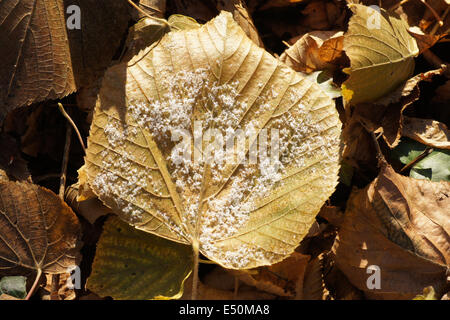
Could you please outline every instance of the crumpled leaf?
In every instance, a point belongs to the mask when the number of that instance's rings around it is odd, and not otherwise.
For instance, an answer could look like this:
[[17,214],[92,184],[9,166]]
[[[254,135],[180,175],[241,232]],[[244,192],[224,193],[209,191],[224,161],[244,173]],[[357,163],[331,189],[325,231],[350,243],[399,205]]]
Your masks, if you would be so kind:
[[95,197],[93,197],[84,201],[77,201],[77,197],[79,192],[79,187],[77,183],[66,188],[64,199],[69,206],[80,216],[84,217],[89,223],[94,224],[97,220],[99,218],[108,214],[112,213],[111,209],[105,206],[100,200]]
[[303,279],[310,256],[294,252],[292,255],[280,262],[268,267],[262,267],[255,270],[249,270],[252,272],[242,271],[235,271],[236,276],[242,281],[247,284],[255,287],[263,291],[280,296],[301,299],[303,291]]
[[[405,177],[394,172],[392,168],[386,165],[382,168],[378,177],[366,188],[352,193],[348,202],[344,218],[332,249],[337,267],[345,274],[351,283],[364,292],[368,298],[399,299],[411,299],[422,291],[424,287],[432,285],[438,293],[446,287],[446,271],[450,261],[449,225],[450,182],[433,182]],[[369,265],[377,265],[381,270],[381,289],[369,289],[365,283],[370,275],[365,271]]]
[[148,17],[143,17],[135,24],[129,28],[129,30],[126,42],[127,51],[122,59],[129,60],[141,50],[157,41],[161,39],[164,34],[170,31],[169,23],[161,19],[155,19]]
[[426,145],[436,148],[445,149],[450,149],[450,132],[445,124],[431,119],[423,119],[403,116],[403,120],[402,136],[408,137]]
[[[223,288],[218,288],[212,284],[208,284],[201,281],[199,281],[198,286],[198,295],[197,300],[272,300],[278,298],[274,295],[260,290],[252,286],[249,286],[243,283],[239,283],[238,287],[230,290]],[[180,300],[191,300],[192,291],[191,293],[192,285],[192,276],[187,279],[185,287],[186,289]]]
[[415,300],[437,300],[436,294],[433,287],[431,286],[429,286],[423,289],[423,294],[418,295],[412,299]]
[[343,31],[314,31],[304,35],[290,47],[284,51],[279,59],[295,70],[303,72],[310,73],[317,70],[332,69],[336,68],[337,61],[341,60],[343,56]]
[[41,270],[46,273],[54,274],[67,272],[67,268],[77,264],[79,256],[77,245],[80,231],[80,225],[74,212],[51,191],[39,186],[23,182],[15,182],[0,180],[0,240],[0,272],[11,274],[19,274],[23,269],[34,270]]
[[419,85],[421,81],[431,81],[434,76],[444,73],[442,68],[421,73],[407,80],[405,83],[389,94],[372,103],[361,103],[355,106],[352,117],[366,125],[366,127],[375,132],[381,132],[384,139],[390,148],[394,148],[399,142],[402,134],[403,120],[403,111],[414,102],[418,99],[420,94]]
[[168,18],[168,22],[170,26],[175,28],[176,29],[183,30],[199,28],[202,26],[196,20],[190,17],[178,14],[173,14]]
[[96,254],[92,268],[92,272],[87,283],[87,288],[100,296],[109,296],[121,300],[173,299],[180,298],[183,293],[183,283],[191,272],[193,263],[192,256],[192,249],[188,246],[172,242],[135,229],[116,217],[110,217],[104,225],[102,234],[97,245]]
[[0,297],[2,294],[6,294],[19,299],[23,299],[25,298],[27,293],[26,290],[26,280],[27,278],[23,276],[8,276],[0,279]]
[[252,19],[248,11],[245,1],[241,0],[232,0],[222,1],[218,0],[217,3],[217,8],[219,11],[223,10],[228,11],[232,13],[234,19],[244,31],[249,38],[256,43],[259,47],[265,47],[260,37]]
[[[253,43],[233,20],[230,13],[222,12],[219,16],[198,29],[169,33],[151,50],[144,51],[128,63],[112,67],[105,76],[91,128],[85,165],[80,171],[80,194],[92,190],[108,206],[123,219],[138,228],[181,243],[198,245],[200,252],[212,260],[228,268],[252,268],[281,261],[292,252],[307,232],[321,206],[335,188],[338,174],[340,122],[332,100],[316,85],[306,80]],[[199,163],[178,158],[171,134],[172,129],[191,131],[191,118],[201,122],[199,131],[213,127],[224,136],[229,129],[255,130],[243,145],[244,152],[233,151],[225,163],[218,166],[221,155],[217,152],[209,164],[202,156]],[[278,171],[271,165],[253,165],[241,163],[262,128],[280,130],[280,157],[274,163],[280,166]],[[211,146],[211,142],[203,139],[203,148]]]
[[344,36],[344,49],[350,60],[351,67],[347,70],[349,77],[343,84],[343,96],[352,104],[374,101],[394,90],[412,75],[414,68],[414,58],[418,53],[418,48],[415,39],[408,33],[407,24],[396,15],[382,9],[378,11],[372,8],[357,4],[353,4],[349,7],[354,13],[349,22],[348,30]]
[[[433,181],[450,181],[450,150],[437,149],[433,149],[433,151],[415,163],[410,170],[410,177],[418,179],[427,179]],[[410,139],[403,139],[397,147],[393,151],[393,155],[397,157],[403,164],[408,165],[414,161],[426,151],[426,146]]]
[[47,0],[25,0],[21,1],[3,0],[0,4],[0,54],[2,61],[0,68],[0,124],[9,111],[15,108],[50,99],[61,98],[71,93],[81,86],[89,83],[102,75],[107,66],[109,66],[114,55],[128,26],[128,5],[126,1],[90,0],[85,0],[77,2],[81,12],[81,29],[68,30],[66,26],[66,1],[62,0],[53,1]]
[[303,283],[303,290],[302,295],[298,297],[304,300],[325,300],[329,297],[329,293],[325,285],[322,262],[324,258],[324,254],[322,254],[317,257],[313,259],[308,263],[305,273]]

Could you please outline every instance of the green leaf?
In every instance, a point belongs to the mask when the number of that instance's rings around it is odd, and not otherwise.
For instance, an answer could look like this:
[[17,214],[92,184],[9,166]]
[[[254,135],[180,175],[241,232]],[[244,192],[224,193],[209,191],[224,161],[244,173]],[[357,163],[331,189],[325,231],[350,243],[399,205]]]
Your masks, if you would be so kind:
[[401,142],[392,151],[392,155],[405,165],[408,164],[421,155],[426,148],[426,146],[420,143],[408,138],[403,138]]
[[[433,181],[450,181],[450,150],[440,149],[434,149],[431,153],[415,164],[410,171],[410,177],[418,179],[427,179]],[[424,152],[427,146],[420,143],[412,139],[404,138],[392,152],[392,155],[405,165],[409,164]]]
[[344,36],[344,49],[351,62],[351,68],[343,70],[350,75],[343,85],[343,96],[353,104],[372,101],[376,100],[395,89],[412,75],[414,68],[414,57],[419,53],[416,41],[408,32],[406,23],[395,14],[382,9],[378,10],[358,4],[353,4],[349,7],[354,13],[349,22],[348,32]]
[[436,149],[419,162],[411,169],[410,173],[410,177],[418,179],[428,179],[432,181],[450,181],[450,150]]
[[183,292],[183,284],[186,278],[190,275],[193,263],[191,247],[170,241],[164,239],[136,229],[116,217],[111,217],[106,221],[98,244],[91,275],[88,280],[87,288],[101,296],[110,296],[116,299],[149,299],[180,298]]
[[329,70],[325,70],[323,71],[316,71],[309,74],[310,75],[305,75],[305,78],[313,82],[316,82],[326,94],[332,98],[337,98],[341,96],[342,96],[341,91],[333,82],[333,77],[332,72],[328,71]]
[[27,293],[26,290],[26,280],[27,278],[23,276],[7,276],[0,279],[0,295],[3,294],[7,294],[11,296],[15,297],[19,299],[23,299],[25,298]]

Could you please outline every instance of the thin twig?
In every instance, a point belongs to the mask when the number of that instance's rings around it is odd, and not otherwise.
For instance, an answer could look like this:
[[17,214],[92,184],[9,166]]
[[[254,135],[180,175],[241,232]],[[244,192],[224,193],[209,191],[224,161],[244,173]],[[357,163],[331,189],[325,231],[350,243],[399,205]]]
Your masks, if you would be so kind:
[[131,0],[127,0],[130,5],[132,6],[141,13],[143,14],[147,17],[153,19],[162,23],[170,27],[170,25],[167,20],[158,18],[153,16],[152,16],[144,10],[137,5],[132,1]]
[[435,18],[438,22],[441,27],[443,26],[443,22],[435,10],[424,0],[420,0],[431,12],[433,14]]
[[[61,200],[64,201],[65,187],[66,183],[67,169],[68,164],[70,147],[71,143],[72,128],[69,122],[66,126],[66,131],[65,144],[62,163],[60,178],[60,183],[59,194],[58,194]],[[51,291],[50,294],[51,300],[59,300],[58,292],[59,288],[60,274],[52,275]]]
[[[440,23],[439,25],[439,20],[434,26],[430,33],[430,35],[434,35],[439,28],[443,26]],[[444,21],[446,17],[449,12],[450,6],[447,6],[447,7],[444,13],[441,18],[442,21]],[[447,33],[446,31],[445,33]]]
[[430,147],[427,147],[423,152],[410,162],[403,167],[400,171],[401,172],[403,172],[415,165],[418,162],[431,153],[434,149]]
[[32,296],[38,285],[42,274],[42,270],[40,269],[38,269],[37,272],[37,274],[34,282],[32,286],[25,299],[25,300],[29,300]]
[[85,154],[86,154],[86,149],[80,133],[77,127],[71,118],[64,109],[64,108],[61,103],[58,103],[58,105],[59,109],[63,115],[69,122],[77,134],[79,141]]
[[381,150],[380,146],[378,142],[378,138],[383,134],[381,132],[378,137],[375,134],[372,130],[370,130],[368,126],[360,119],[359,122],[370,135],[374,143],[375,148],[377,153],[378,165],[380,167],[383,165],[387,163]]
[[199,263],[206,264],[212,264],[217,265],[217,263],[213,261],[209,260],[201,259],[199,257]]

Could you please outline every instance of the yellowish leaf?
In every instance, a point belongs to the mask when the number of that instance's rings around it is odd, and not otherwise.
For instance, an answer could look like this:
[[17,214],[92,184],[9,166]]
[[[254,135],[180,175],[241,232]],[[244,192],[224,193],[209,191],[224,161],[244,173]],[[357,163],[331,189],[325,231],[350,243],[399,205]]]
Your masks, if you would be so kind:
[[[86,178],[87,185],[79,188],[93,191],[100,199],[123,219],[140,229],[180,243],[191,244],[212,260],[228,268],[249,268],[276,263],[291,254],[308,231],[323,203],[333,192],[338,180],[341,124],[333,102],[317,85],[305,79],[252,42],[227,12],[223,13],[200,28],[167,33],[157,46],[143,51],[128,63],[112,67],[106,73],[97,103],[88,141],[87,155],[79,176]],[[220,137],[236,143],[225,152]],[[237,134],[241,128],[244,139],[231,139],[230,132]],[[271,145],[263,150],[265,132]]]
[[350,76],[345,82],[346,89],[354,91],[350,103],[355,104],[377,100],[395,89],[411,76],[414,69],[414,58],[418,53],[418,48],[415,39],[408,33],[407,24],[396,15],[388,12],[383,9],[377,10],[372,7],[356,4],[352,4],[350,7],[354,15],[350,18],[348,30],[344,37],[344,49],[351,62]]

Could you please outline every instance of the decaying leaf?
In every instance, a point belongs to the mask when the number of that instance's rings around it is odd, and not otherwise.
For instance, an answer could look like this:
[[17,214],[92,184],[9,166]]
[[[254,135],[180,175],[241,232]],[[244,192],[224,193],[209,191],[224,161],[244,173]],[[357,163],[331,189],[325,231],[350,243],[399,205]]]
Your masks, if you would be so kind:
[[374,101],[395,89],[411,76],[414,69],[414,58],[418,53],[418,48],[415,39],[408,33],[407,24],[396,15],[388,12],[383,9],[378,10],[358,4],[353,4],[349,7],[354,13],[349,22],[348,30],[344,37],[344,49],[350,60],[351,67],[347,71],[350,75],[343,85],[343,96],[352,104]]
[[243,271],[235,271],[235,273],[241,281],[258,289],[275,295],[294,298],[301,299],[303,291],[303,281],[305,272],[310,256],[294,252],[292,255],[280,262],[268,267],[262,267],[256,270],[251,270],[251,272]]
[[[229,290],[219,289],[209,285],[199,282],[198,291],[198,300],[271,300],[276,299],[275,295],[259,290],[254,287],[245,285],[246,284],[239,285],[238,290]],[[190,299],[191,295],[192,281],[192,276],[186,282],[186,290],[181,300]]]
[[[88,0],[76,2],[82,17],[79,26],[75,25],[74,29],[67,29],[66,18],[72,20],[78,9],[69,9],[64,0],[53,1],[47,0],[25,0],[21,1],[5,0],[0,2],[0,54],[2,61],[0,68],[0,124],[8,112],[18,107],[45,100],[61,98],[71,93],[84,84],[85,85],[101,75],[110,63],[119,45],[128,25],[128,7],[126,1]],[[65,17],[66,10],[71,13]]]
[[217,10],[223,10],[228,11],[232,13],[234,19],[244,31],[249,38],[256,43],[259,47],[264,47],[263,43],[260,37],[252,19],[248,11],[245,1],[241,0],[217,0]]
[[97,219],[108,214],[112,213],[110,208],[106,207],[100,200],[95,197],[82,201],[77,201],[77,198],[79,191],[78,183],[77,183],[68,187],[65,192],[65,200],[68,205],[80,216],[84,217],[89,223],[94,224]]
[[20,276],[8,276],[6,277],[2,277],[0,280],[0,297],[4,294],[12,296],[18,299],[24,299],[26,296],[26,277]]
[[[446,273],[450,260],[449,224],[450,182],[433,182],[405,177],[394,172],[392,168],[386,165],[382,168],[378,177],[365,189],[353,192],[348,202],[343,222],[339,230],[333,249],[337,267],[345,274],[352,284],[364,292],[368,298],[409,299],[422,292],[423,287],[432,285],[441,294],[446,285]],[[374,265],[380,268],[380,287],[369,288],[367,281],[370,275],[366,269]]]
[[423,294],[417,296],[412,299],[414,300],[437,300],[436,295],[436,294],[433,287],[431,286],[429,286],[423,289]]
[[304,35],[290,47],[280,56],[280,60],[284,62],[295,70],[308,73],[318,70],[331,69],[335,68],[334,62],[335,64],[343,55],[343,31],[314,31]]
[[76,245],[80,231],[80,225],[74,212],[51,191],[33,184],[21,182],[0,181],[0,240],[0,273],[19,274],[23,269],[32,270],[41,270],[42,272],[54,274],[67,272],[67,268],[77,264],[79,256],[78,249]]
[[317,257],[311,260],[307,265],[304,277],[302,295],[300,296],[302,300],[325,300],[329,298],[329,293],[325,286],[322,263],[323,261],[323,253]]
[[[164,17],[166,10],[166,0],[140,0],[139,3],[139,7],[140,7],[151,16],[154,17],[160,18],[164,18]],[[137,14],[142,15],[141,19],[144,15],[137,10],[136,11]]]
[[403,122],[402,135],[409,138],[413,139],[419,142],[432,147],[443,149],[450,149],[450,132],[446,125],[440,122],[430,119],[423,119],[408,117],[403,117]]
[[[80,171],[80,179],[85,181],[83,190],[91,190],[124,220],[140,229],[180,243],[191,244],[210,259],[228,268],[249,268],[276,263],[289,256],[307,232],[321,206],[336,187],[339,168],[340,121],[332,100],[319,88],[254,44],[234,21],[230,13],[222,12],[219,16],[198,29],[170,32],[151,50],[144,50],[127,64],[114,65],[105,75],[91,127],[84,167]],[[260,153],[255,164],[246,156],[263,145],[261,132],[267,132],[267,141],[279,141],[279,155],[266,162]],[[245,137],[226,153],[219,139],[240,129]]]
[[395,90],[389,94],[372,103],[361,103],[355,106],[352,117],[366,125],[371,130],[382,133],[384,139],[390,148],[394,148],[399,142],[402,134],[403,120],[403,111],[414,102],[418,99],[420,94],[419,85],[420,81],[431,81],[433,77],[442,74],[444,69],[440,69],[432,70],[427,72],[421,73],[409,79]]
[[116,299],[158,299],[179,298],[183,293],[183,283],[192,271],[192,251],[189,246],[178,244],[135,229],[116,217],[111,217],[105,222],[103,232],[97,245],[96,254],[92,268],[92,272],[87,283],[87,288],[101,296],[110,296]]
[[148,17],[143,17],[135,24],[129,28],[128,36],[126,41],[127,51],[124,55],[124,60],[128,60],[138,53],[141,50],[157,41],[162,38],[165,33],[170,31],[170,27],[168,22],[161,19],[155,19]]

